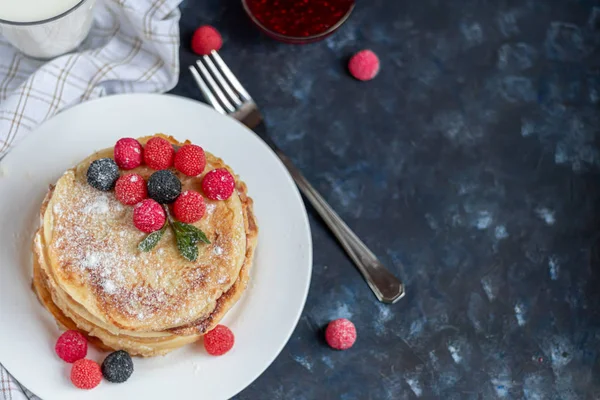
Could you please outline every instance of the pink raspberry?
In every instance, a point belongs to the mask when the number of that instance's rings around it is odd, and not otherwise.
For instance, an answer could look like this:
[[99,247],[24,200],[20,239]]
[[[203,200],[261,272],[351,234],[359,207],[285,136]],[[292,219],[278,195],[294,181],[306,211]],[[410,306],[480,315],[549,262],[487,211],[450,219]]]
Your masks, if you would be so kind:
[[175,152],[171,144],[166,139],[159,137],[152,137],[146,144],[144,151],[144,161],[149,167],[155,170],[160,170],[167,169],[173,165],[174,155]]
[[115,196],[123,205],[134,205],[148,197],[146,183],[143,177],[138,174],[127,174],[120,177],[115,184]]
[[200,146],[189,144],[181,147],[175,155],[174,162],[175,168],[187,176],[196,176],[202,173],[206,165],[206,160],[204,150]]
[[362,50],[354,55],[349,62],[348,68],[353,77],[362,81],[367,81],[373,79],[378,73],[380,69],[380,62],[376,54],[370,50]]
[[235,179],[228,170],[224,168],[216,169],[209,172],[204,176],[202,183],[202,188],[207,198],[211,200],[227,200],[232,195],[235,188]]
[[72,367],[70,377],[72,382],[77,388],[84,389],[91,389],[99,385],[102,379],[102,374],[100,366],[94,361],[87,359],[82,359],[75,362]]
[[215,328],[204,335],[204,346],[207,352],[211,355],[217,356],[222,355],[228,352],[233,347],[235,340],[234,335],[230,329],[223,325],[217,325]]
[[114,145],[114,160],[120,168],[127,170],[135,168],[142,164],[143,156],[143,149],[140,143],[136,140],[132,138],[122,138]]
[[165,212],[162,206],[154,200],[150,199],[146,199],[134,206],[133,219],[134,224],[141,232],[150,233],[156,231],[162,228],[165,222],[166,218]]
[[191,43],[191,47],[194,52],[199,55],[206,55],[210,54],[212,50],[218,51],[222,46],[222,38],[219,32],[215,28],[211,26],[206,25],[200,27],[194,32]]
[[355,342],[357,337],[356,329],[353,323],[347,319],[342,318],[330,322],[326,329],[325,336],[326,340],[330,347],[339,350],[345,350],[351,348]]
[[199,193],[189,190],[183,192],[175,201],[173,205],[173,212],[175,216],[179,221],[190,224],[196,222],[201,219],[205,212],[206,206],[203,198]]
[[68,330],[61,334],[56,343],[55,347],[55,351],[58,356],[65,361],[71,363],[84,358],[87,354],[88,344],[84,335],[77,331],[73,330]]

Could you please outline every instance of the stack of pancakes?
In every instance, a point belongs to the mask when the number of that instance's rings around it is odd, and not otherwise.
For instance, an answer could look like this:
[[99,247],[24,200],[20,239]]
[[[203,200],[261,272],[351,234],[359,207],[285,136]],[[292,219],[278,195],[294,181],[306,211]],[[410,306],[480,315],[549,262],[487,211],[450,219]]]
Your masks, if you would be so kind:
[[[165,354],[181,346],[195,341],[216,325],[239,298],[247,285],[258,233],[252,207],[245,184],[236,178],[236,191],[227,201],[207,201],[206,215],[194,225],[206,233],[211,244],[199,244],[199,257],[192,263],[180,256],[172,230],[168,229],[157,246],[149,252],[138,251],[138,244],[147,236],[133,225],[133,208],[119,203],[112,192],[101,192],[87,184],[86,175],[90,163],[99,158],[114,157],[111,148],[97,152],[64,174],[49,191],[41,208],[41,226],[34,237],[34,289],[41,301],[63,328],[79,330],[101,348],[127,350],[131,355],[151,356]],[[182,184],[182,190],[194,190],[201,193],[201,177],[188,177],[174,170]],[[223,161],[206,152],[207,165],[204,172],[217,168],[229,168]],[[137,173],[147,179],[154,171],[143,165],[128,172]],[[162,136],[175,145],[182,145],[170,137]],[[143,145],[150,137],[138,139]]]

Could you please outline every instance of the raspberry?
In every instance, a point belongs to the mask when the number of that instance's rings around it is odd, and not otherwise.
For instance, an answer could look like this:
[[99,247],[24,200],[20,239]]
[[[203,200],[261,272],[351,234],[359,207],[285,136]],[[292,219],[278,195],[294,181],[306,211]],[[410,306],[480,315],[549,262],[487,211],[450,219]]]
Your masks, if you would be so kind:
[[186,223],[194,223],[201,219],[205,212],[206,206],[203,198],[199,193],[190,190],[182,193],[173,204],[173,211],[176,218],[180,221]]
[[370,50],[362,50],[354,55],[349,62],[348,68],[353,77],[362,81],[367,81],[373,79],[378,74],[380,67],[380,63],[376,54]]
[[194,33],[192,38],[191,47],[194,52],[199,55],[208,55],[213,50],[218,51],[222,46],[222,38],[219,32],[215,28],[211,26],[206,25],[198,28]]
[[145,163],[152,169],[159,170],[167,169],[173,165],[174,154],[174,150],[171,144],[167,140],[160,137],[152,137],[146,144],[143,154]]
[[222,168],[220,169],[216,169],[209,172],[204,176],[202,183],[202,188],[207,198],[214,200],[227,200],[232,194],[235,187],[235,182],[234,178],[227,169]]
[[143,149],[140,143],[136,140],[132,138],[122,138],[114,145],[114,157],[115,161],[120,168],[127,170],[135,168],[141,165],[143,158]]
[[87,359],[82,359],[75,362],[72,367],[70,377],[72,382],[77,388],[84,389],[91,389],[99,385],[102,379],[102,374],[100,366],[94,361]]
[[123,205],[134,205],[148,197],[147,194],[146,182],[142,176],[138,174],[127,174],[120,177],[115,184],[115,196]]
[[204,345],[207,352],[211,355],[217,356],[222,355],[228,352],[233,347],[235,339],[234,335],[230,329],[223,325],[217,325],[215,328],[204,335]]
[[326,329],[325,338],[330,347],[339,350],[345,350],[351,348],[356,340],[357,336],[355,325],[351,321],[342,318],[330,322]]
[[187,176],[196,176],[202,173],[206,165],[206,162],[204,150],[199,146],[191,144],[187,144],[180,148],[175,155],[174,162],[175,168]]
[[93,187],[102,191],[108,191],[112,190],[119,175],[119,168],[113,159],[109,158],[101,158],[103,159],[98,159],[92,162],[88,168],[87,173],[87,182]]
[[146,199],[136,205],[133,214],[133,221],[135,226],[141,231],[147,233],[153,232],[162,228],[166,219],[165,212],[161,205],[152,199]]
[[60,335],[55,346],[55,352],[60,358],[69,363],[72,363],[85,357],[87,353],[88,345],[86,338],[79,332],[74,330],[68,330]]

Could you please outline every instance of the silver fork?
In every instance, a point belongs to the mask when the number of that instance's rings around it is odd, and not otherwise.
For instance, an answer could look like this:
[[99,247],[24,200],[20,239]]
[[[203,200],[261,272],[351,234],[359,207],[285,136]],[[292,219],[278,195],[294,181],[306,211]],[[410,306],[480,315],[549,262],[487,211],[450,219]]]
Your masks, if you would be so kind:
[[377,258],[349,227],[344,222],[307,180],[292,162],[275,144],[266,134],[262,116],[256,104],[216,51],[209,55],[205,55],[189,68],[206,100],[220,113],[232,116],[254,131],[270,146],[286,167],[301,191],[334,234],[349,256],[354,262],[379,301],[386,303],[394,303],[404,296],[404,286]]

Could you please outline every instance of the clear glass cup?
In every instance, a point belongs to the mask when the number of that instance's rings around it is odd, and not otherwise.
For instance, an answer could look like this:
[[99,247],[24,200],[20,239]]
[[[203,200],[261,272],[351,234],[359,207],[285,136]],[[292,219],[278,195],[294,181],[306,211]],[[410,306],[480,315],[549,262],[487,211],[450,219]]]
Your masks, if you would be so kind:
[[49,59],[70,52],[80,45],[89,33],[93,20],[93,9],[97,0],[82,0],[70,9],[58,15],[44,20],[31,22],[14,22],[0,19],[0,32],[10,43],[27,56],[40,59]]

